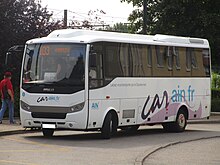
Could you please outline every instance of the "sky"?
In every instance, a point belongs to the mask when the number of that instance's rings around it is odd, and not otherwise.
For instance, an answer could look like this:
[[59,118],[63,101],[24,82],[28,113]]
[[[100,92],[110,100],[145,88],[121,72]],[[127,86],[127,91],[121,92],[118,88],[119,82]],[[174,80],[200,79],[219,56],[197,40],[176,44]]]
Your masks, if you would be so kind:
[[[106,25],[107,24],[112,25],[116,23],[116,22],[120,22],[127,23],[127,19],[130,13],[132,12],[133,8],[132,4],[129,4],[126,2],[121,3],[120,0],[41,0],[42,7],[48,6],[47,7],[49,11],[53,11],[53,17],[55,20],[64,18],[63,17],[63,10],[66,9],[68,10],[68,20],[75,20],[82,21],[86,19],[90,19],[94,22],[98,24],[102,21],[104,21]],[[97,11],[92,13],[94,14],[88,15],[88,14],[90,10],[95,11]],[[99,20],[95,19],[96,16],[98,16]]]

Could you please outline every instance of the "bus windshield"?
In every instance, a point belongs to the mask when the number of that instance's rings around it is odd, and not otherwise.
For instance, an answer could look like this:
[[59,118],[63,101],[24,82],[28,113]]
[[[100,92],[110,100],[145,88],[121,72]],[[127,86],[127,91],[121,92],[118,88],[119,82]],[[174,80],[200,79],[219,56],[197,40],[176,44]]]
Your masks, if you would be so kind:
[[70,85],[84,85],[85,64],[85,60],[86,44],[51,44],[45,43],[47,44],[30,44],[26,46],[24,61],[23,70],[23,84],[53,84],[64,83]]

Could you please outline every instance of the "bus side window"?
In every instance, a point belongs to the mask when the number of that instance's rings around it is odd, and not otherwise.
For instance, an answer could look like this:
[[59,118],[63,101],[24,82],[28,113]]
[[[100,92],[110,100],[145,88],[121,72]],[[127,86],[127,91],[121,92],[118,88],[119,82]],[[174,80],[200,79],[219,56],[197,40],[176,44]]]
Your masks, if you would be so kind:
[[168,47],[167,52],[168,50],[167,54],[168,58],[168,70],[172,70],[173,68],[173,56],[172,47]]
[[179,51],[179,50],[177,47],[173,47],[173,53],[176,63],[176,69],[179,70],[181,69],[180,64]]
[[191,63],[192,65],[191,60],[191,48],[186,48],[186,69],[189,73],[191,70]]
[[188,72],[192,72],[192,69],[198,69],[198,65],[196,56],[195,52],[196,54],[196,50],[193,48],[186,48],[186,68]]
[[196,65],[192,67],[192,76],[194,76],[205,77],[206,75],[203,63],[203,49],[201,48],[194,48],[194,57],[192,57],[192,64],[195,63],[194,65]]
[[105,47],[104,61],[105,71],[105,79],[106,83],[108,83],[114,79],[116,77],[120,77],[129,76],[126,74],[129,74],[129,65],[128,61],[129,61],[128,51],[128,47],[124,44],[114,43],[110,43],[106,42],[104,47]]
[[148,45],[147,48],[147,61],[148,67],[152,67],[152,46]]
[[168,69],[171,70],[173,69],[173,65],[175,64],[176,70],[180,70],[180,61],[178,49],[177,47],[171,46],[171,47],[169,46],[167,50],[168,50],[167,54],[168,58]]
[[159,68],[164,67],[165,59],[166,52],[166,48],[162,46],[155,46],[156,50],[157,64],[157,65]]
[[172,76],[172,69],[169,69],[168,62],[169,64],[168,52],[168,48],[167,46],[155,45],[155,50],[153,50],[153,56],[155,56],[153,60],[153,76],[158,77],[156,76],[161,77],[168,77]]
[[89,56],[89,86],[92,90],[92,88],[97,88],[103,86],[103,75],[102,58],[102,44],[101,42],[97,42],[92,45],[91,48]]
[[196,56],[195,52],[196,53],[194,49],[192,49],[191,54],[191,62],[193,69],[198,68],[198,65]]
[[203,49],[202,51],[203,61],[203,65],[205,74],[208,78],[210,75],[210,60],[209,49]]
[[90,65],[89,72],[89,77],[92,79],[96,79],[97,77],[97,69],[96,65],[97,67],[96,59],[97,53],[91,53],[89,59],[89,67]]

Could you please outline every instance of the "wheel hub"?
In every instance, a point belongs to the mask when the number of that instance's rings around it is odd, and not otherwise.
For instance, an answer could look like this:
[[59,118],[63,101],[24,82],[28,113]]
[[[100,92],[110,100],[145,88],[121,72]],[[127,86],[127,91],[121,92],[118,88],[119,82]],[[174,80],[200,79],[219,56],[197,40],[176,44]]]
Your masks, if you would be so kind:
[[184,114],[180,114],[178,120],[179,125],[182,129],[185,125],[185,118]]

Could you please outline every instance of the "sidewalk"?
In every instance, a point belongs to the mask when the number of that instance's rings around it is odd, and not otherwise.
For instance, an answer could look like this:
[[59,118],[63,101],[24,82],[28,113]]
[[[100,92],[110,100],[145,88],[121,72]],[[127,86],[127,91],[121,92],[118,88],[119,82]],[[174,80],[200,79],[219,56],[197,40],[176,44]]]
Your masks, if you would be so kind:
[[29,128],[27,129],[23,128],[20,123],[21,123],[19,119],[15,119],[16,123],[17,124],[9,124],[9,120],[8,119],[4,119],[2,122],[2,124],[0,124],[0,137],[3,136],[11,135],[16,134],[21,134],[26,133],[35,132],[38,130],[33,130]]
[[0,123],[0,136],[10,135],[13,134],[17,134],[24,133],[26,132],[24,128],[22,128],[22,126],[20,124],[20,120],[16,120],[16,124],[9,124],[9,120],[3,120],[1,125]]
[[188,124],[200,124],[205,123],[203,124],[208,123],[220,123],[220,112],[212,112],[208,120],[207,118],[206,118],[198,120],[192,120],[188,121]]

